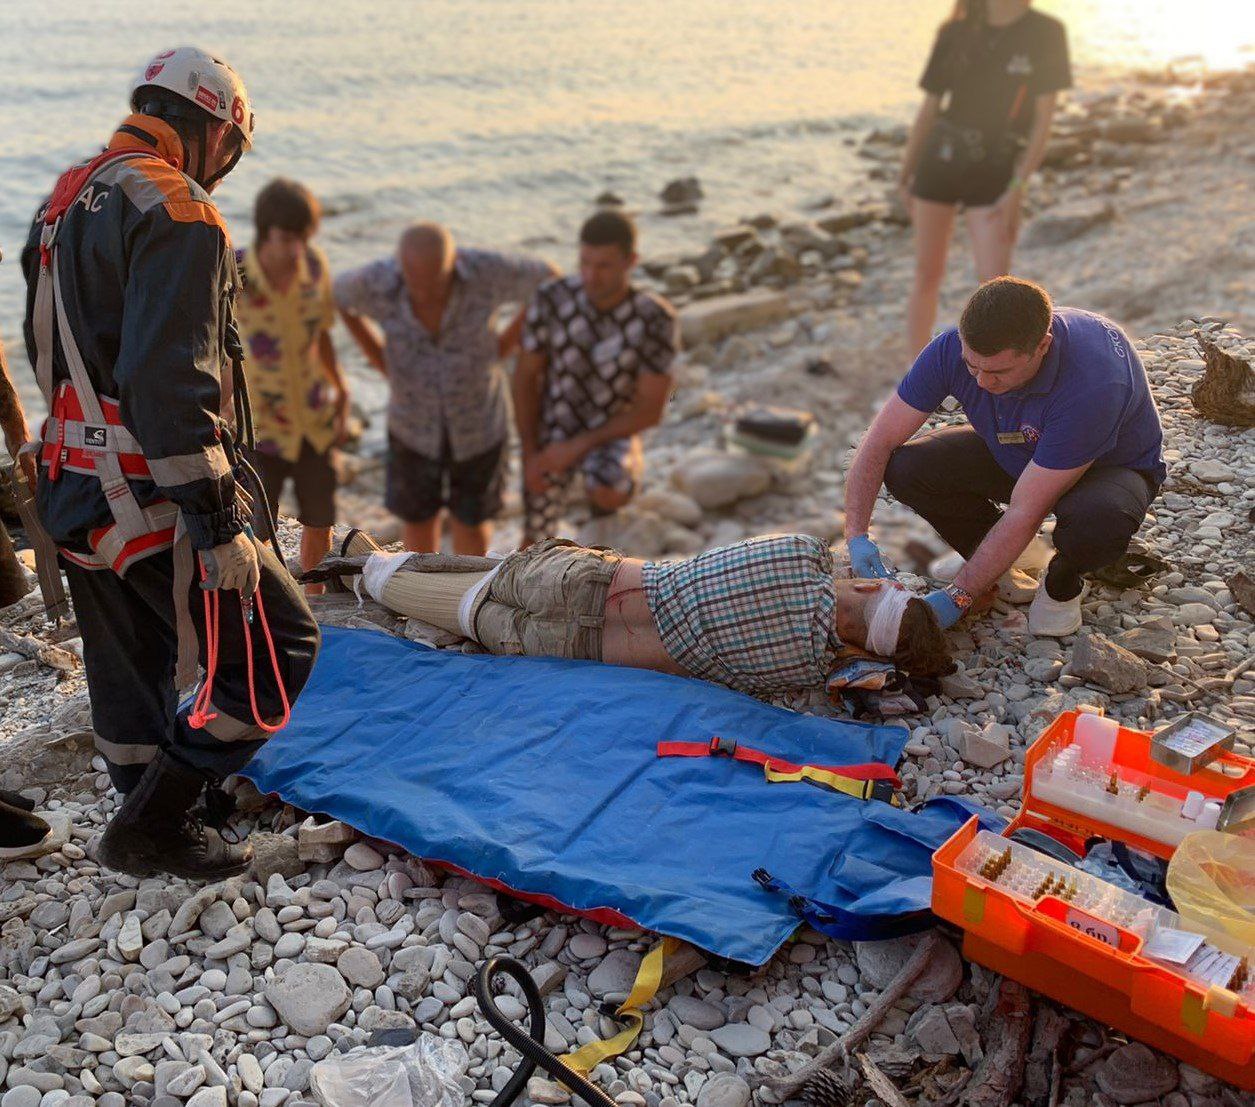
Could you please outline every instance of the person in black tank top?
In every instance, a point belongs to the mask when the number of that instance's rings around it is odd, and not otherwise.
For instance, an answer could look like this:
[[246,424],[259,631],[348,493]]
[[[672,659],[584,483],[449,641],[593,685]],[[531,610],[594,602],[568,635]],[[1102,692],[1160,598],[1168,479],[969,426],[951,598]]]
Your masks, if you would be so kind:
[[1039,166],[1048,143],[1058,93],[1072,84],[1066,32],[1061,21],[1031,8],[1031,0],[958,0],[950,20],[941,26],[920,82],[926,95],[911,129],[898,185],[916,231],[916,274],[908,308],[908,331],[912,357],[926,345],[931,335],[957,208],[964,208],[980,282],[1008,273],[1019,226],[1020,204],[1025,184]]

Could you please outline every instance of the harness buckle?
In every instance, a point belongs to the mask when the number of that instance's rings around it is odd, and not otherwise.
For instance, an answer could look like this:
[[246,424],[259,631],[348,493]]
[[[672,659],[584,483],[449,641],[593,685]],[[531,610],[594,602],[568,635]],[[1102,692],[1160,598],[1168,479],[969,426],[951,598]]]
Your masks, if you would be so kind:
[[711,756],[725,756],[730,758],[734,758],[739,744],[734,740],[717,736],[714,736],[710,741],[709,749]]
[[869,798],[896,806],[900,806],[892,782],[887,780],[876,780],[871,782]]

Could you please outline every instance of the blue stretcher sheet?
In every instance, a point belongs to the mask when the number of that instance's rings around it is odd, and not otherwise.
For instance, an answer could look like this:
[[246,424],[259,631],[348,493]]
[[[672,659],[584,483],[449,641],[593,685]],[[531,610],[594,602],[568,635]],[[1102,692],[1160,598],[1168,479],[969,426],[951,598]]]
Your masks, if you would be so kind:
[[657,758],[654,747],[660,740],[705,741],[716,734],[793,761],[834,765],[880,761],[894,766],[908,735],[903,729],[811,717],[787,711],[707,682],[587,662],[468,655],[431,649],[375,631],[326,628],[318,661],[287,728],[273,737],[245,771],[258,787],[306,810],[326,813],[382,840],[525,894],[547,897],[582,913],[616,913],[649,930],[678,937],[716,955],[756,965],[766,962],[799,924],[799,907],[750,876],[759,867],[818,904],[842,911],[849,937],[882,937],[886,919],[927,919],[930,853],[975,810],[955,803],[921,817],[805,784],[769,784],[758,767],[721,758]]

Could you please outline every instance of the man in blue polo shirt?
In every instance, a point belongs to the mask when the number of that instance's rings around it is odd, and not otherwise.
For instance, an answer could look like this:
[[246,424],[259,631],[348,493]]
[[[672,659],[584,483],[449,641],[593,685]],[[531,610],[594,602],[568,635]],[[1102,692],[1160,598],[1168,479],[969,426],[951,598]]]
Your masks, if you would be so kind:
[[[1071,308],[1053,308],[1047,292],[1031,282],[1004,276],[981,285],[965,306],[959,326],[932,340],[874,420],[857,453],[847,481],[845,532],[856,576],[887,575],[869,531],[874,501],[883,483],[896,499],[920,513],[966,561],[953,584],[926,597],[944,626],[953,625],[976,601],[988,596],[1026,548],[1047,516],[1055,514],[1054,555],[1029,610],[1029,631],[1058,638],[1076,632],[1081,624],[1082,575],[1112,564],[1126,551],[1167,473],[1162,460],[1162,429],[1142,363],[1128,338],[1114,323],[1096,314]],[[958,400],[970,422],[911,438],[949,395]]]

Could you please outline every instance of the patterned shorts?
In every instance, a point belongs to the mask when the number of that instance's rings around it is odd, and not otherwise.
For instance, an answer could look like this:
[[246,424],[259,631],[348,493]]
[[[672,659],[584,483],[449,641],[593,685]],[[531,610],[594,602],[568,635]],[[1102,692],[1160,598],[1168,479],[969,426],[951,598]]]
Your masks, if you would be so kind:
[[544,493],[533,494],[524,489],[524,533],[527,540],[534,542],[544,538],[557,537],[566,510],[574,498],[576,479],[582,475],[586,487],[601,487],[629,494],[636,490],[641,474],[643,459],[637,437],[614,440],[589,452],[582,461],[560,477],[551,479],[549,487]]

